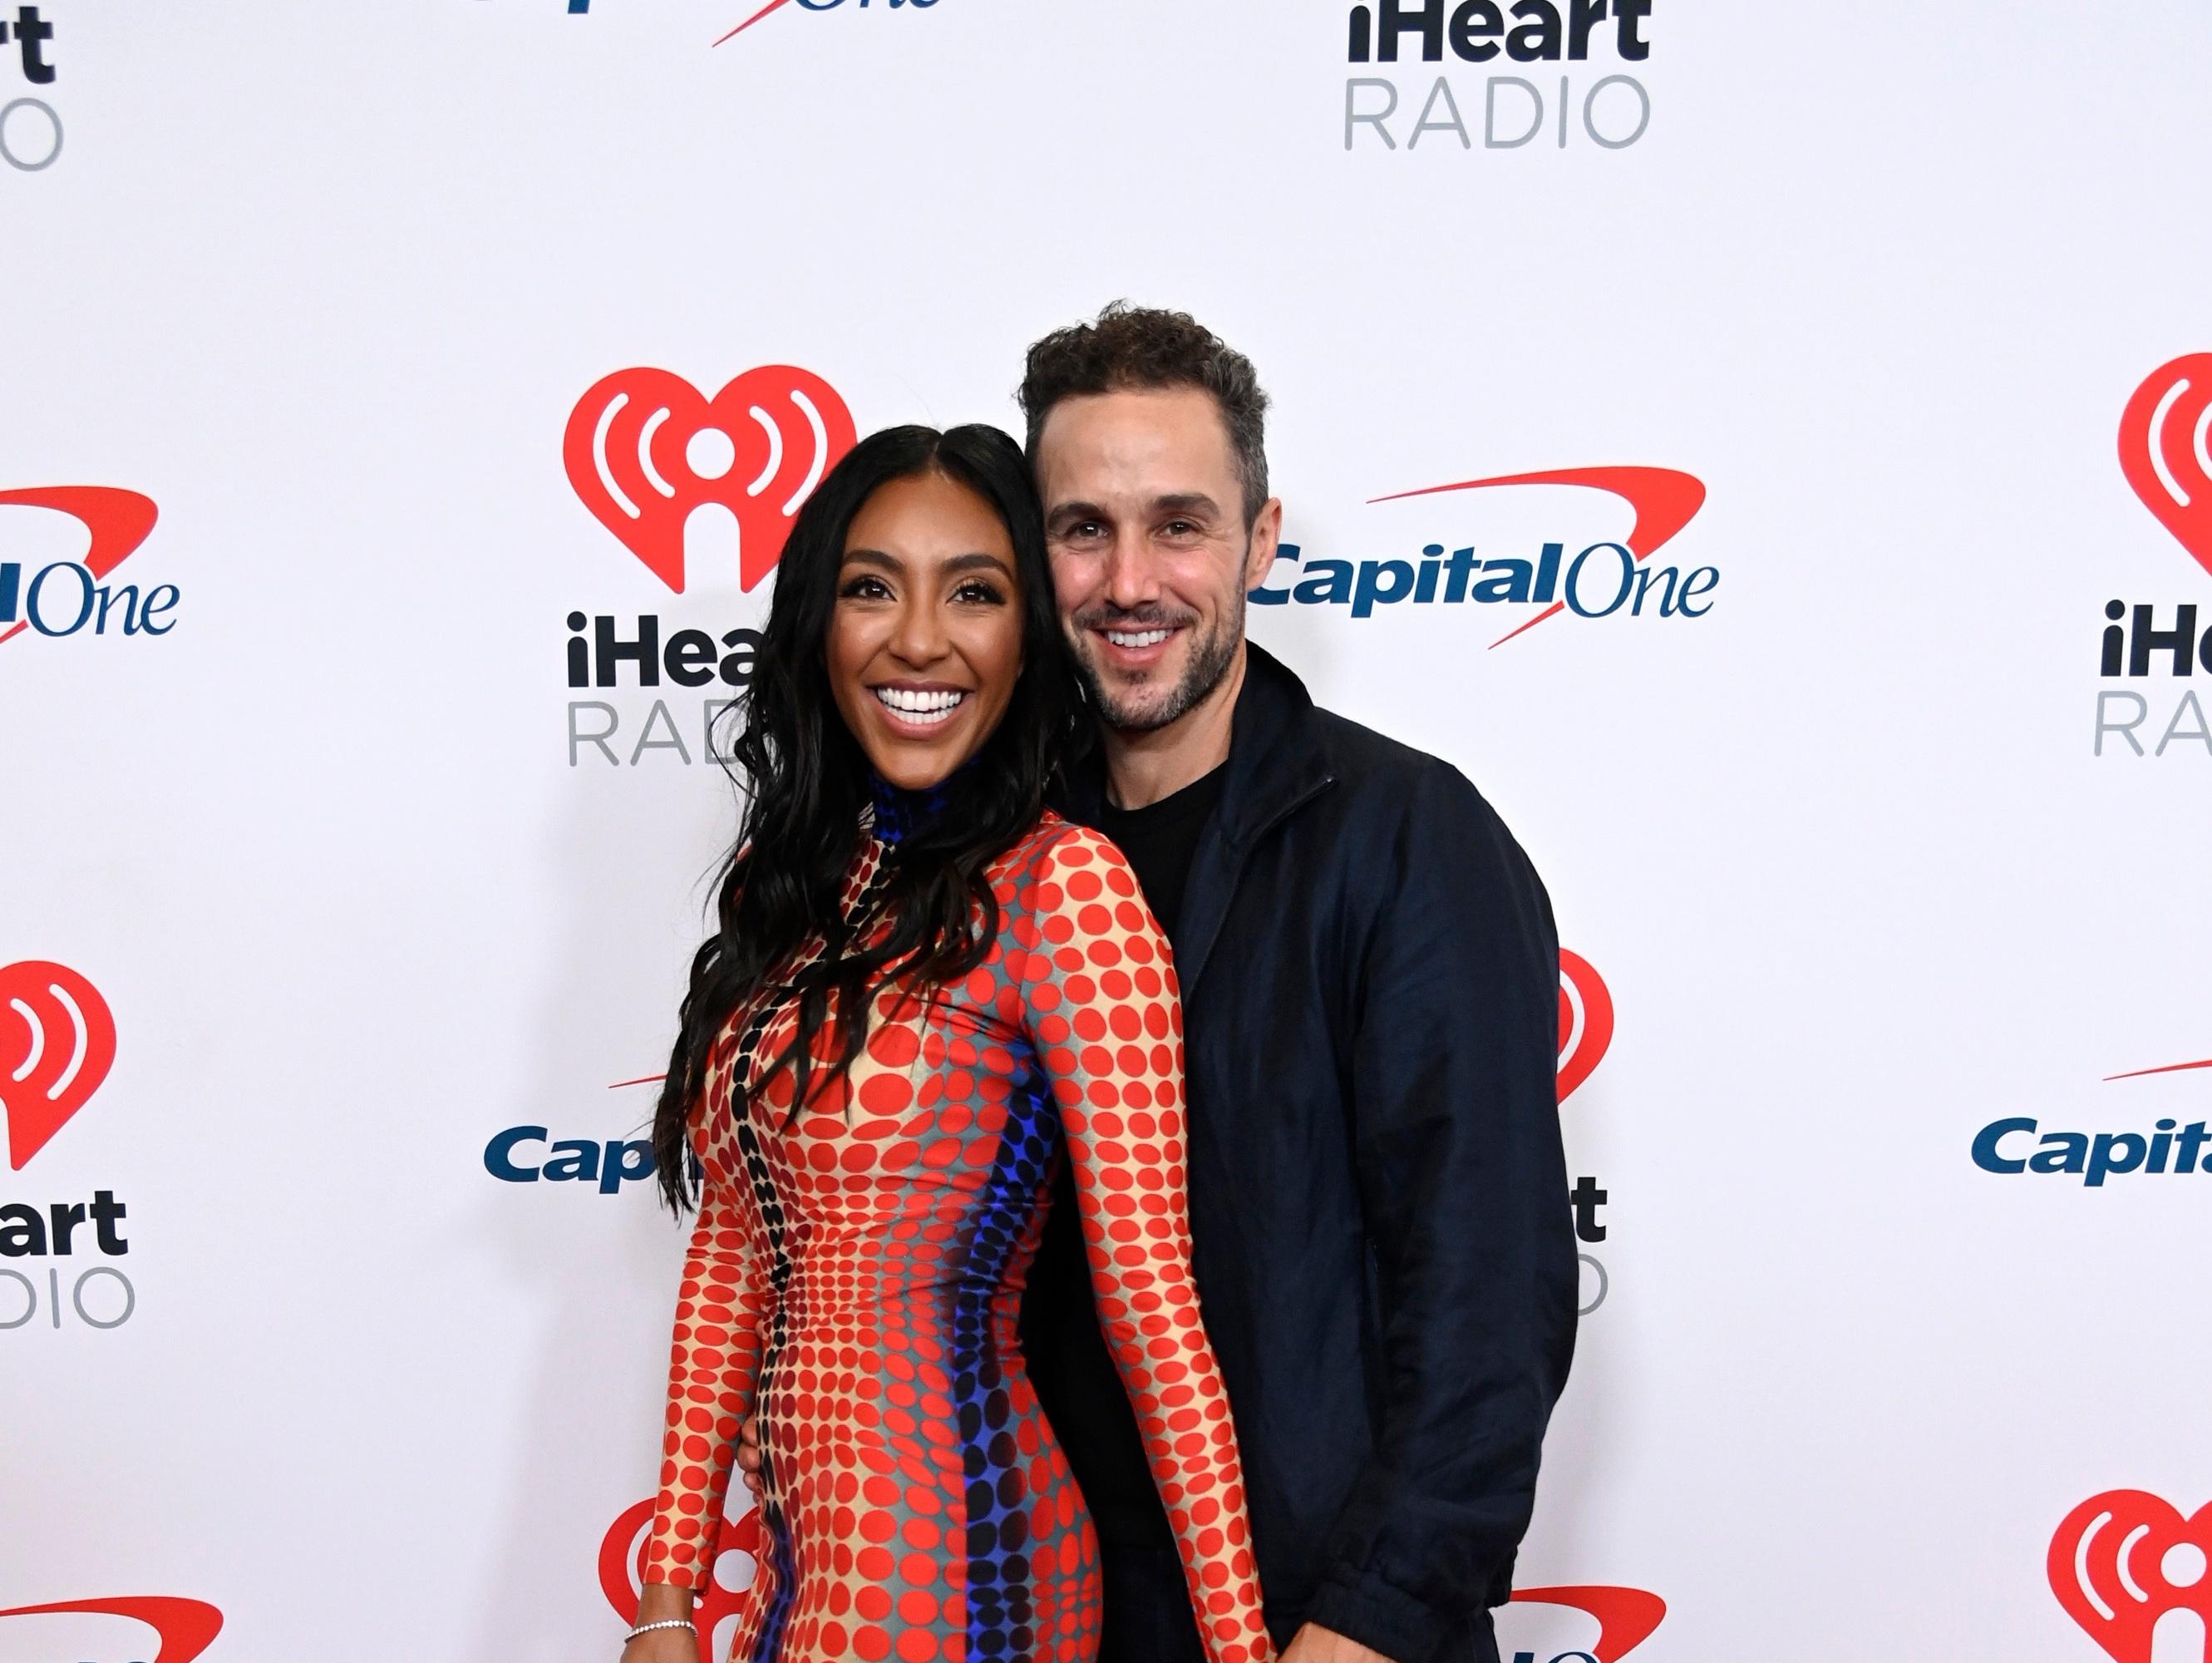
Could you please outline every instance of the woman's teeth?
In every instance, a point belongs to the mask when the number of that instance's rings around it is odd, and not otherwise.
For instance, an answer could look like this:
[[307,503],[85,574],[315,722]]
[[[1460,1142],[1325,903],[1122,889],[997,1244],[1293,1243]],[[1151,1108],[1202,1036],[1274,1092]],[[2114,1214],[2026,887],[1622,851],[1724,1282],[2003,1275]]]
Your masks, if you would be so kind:
[[879,686],[872,690],[878,701],[911,724],[934,725],[948,720],[969,695],[963,691],[949,690],[924,691]]
[[1161,643],[1167,639],[1171,631],[1166,629],[1158,629],[1137,632],[1109,630],[1103,631],[1110,643],[1123,649],[1140,649]]

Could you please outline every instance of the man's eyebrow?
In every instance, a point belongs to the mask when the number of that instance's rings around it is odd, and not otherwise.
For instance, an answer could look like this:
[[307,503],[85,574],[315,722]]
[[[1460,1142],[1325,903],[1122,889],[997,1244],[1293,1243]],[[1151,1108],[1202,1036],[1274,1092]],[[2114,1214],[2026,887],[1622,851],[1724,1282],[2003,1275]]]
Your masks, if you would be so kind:
[[1219,515],[1219,505],[1209,496],[1200,491],[1165,495],[1153,499],[1152,506],[1156,512],[1182,513],[1201,516]]
[[[1204,492],[1167,493],[1152,499],[1147,507],[1151,512],[1218,517],[1222,511],[1217,501]],[[1110,517],[1103,508],[1091,503],[1072,502],[1054,505],[1048,516],[1050,522],[1058,523],[1073,520],[1107,520]]]

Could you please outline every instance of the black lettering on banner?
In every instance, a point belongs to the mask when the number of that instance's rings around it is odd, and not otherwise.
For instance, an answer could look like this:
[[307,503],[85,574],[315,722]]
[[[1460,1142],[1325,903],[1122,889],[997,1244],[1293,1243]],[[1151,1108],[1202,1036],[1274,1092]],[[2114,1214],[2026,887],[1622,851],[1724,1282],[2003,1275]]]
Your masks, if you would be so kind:
[[1439,63],[1448,38],[1453,55],[1468,63],[1487,63],[1503,52],[1516,62],[1588,61],[1593,36],[1609,16],[1615,25],[1614,51],[1625,62],[1647,61],[1650,49],[1640,29],[1651,13],[1651,0],[1565,0],[1565,15],[1559,0],[1516,0],[1508,14],[1499,0],[1462,0],[1455,7],[1447,0],[1376,0],[1352,7],[1348,16],[1347,60],[1354,64],[1400,62],[1401,46],[1410,36],[1419,40],[1421,62]]
[[[45,47],[54,37],[54,27],[42,19],[38,5],[19,6],[14,27],[24,78],[33,85],[51,85],[56,81],[56,68],[46,57]],[[0,22],[0,43],[7,40],[7,25]]]

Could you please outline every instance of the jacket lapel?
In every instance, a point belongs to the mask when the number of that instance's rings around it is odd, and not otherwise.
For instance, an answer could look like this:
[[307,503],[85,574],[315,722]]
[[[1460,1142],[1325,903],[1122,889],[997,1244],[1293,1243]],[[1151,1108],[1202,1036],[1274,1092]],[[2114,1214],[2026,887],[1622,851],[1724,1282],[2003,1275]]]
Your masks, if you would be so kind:
[[[1231,746],[1220,802],[1198,841],[1177,929],[1171,938],[1181,988],[1187,1003],[1212,953],[1249,856],[1259,841],[1288,816],[1334,783],[1328,761],[1310,732],[1311,697],[1296,674],[1256,644],[1248,643],[1248,669],[1233,719]],[[1066,816],[1078,823],[1097,828],[1107,800],[1103,746],[1096,746],[1065,772],[1057,795]]]
[[1213,818],[1199,839],[1173,945],[1182,996],[1187,1006],[1212,957],[1246,863],[1257,844],[1287,817],[1334,783],[1328,760],[1308,731],[1312,700],[1297,675],[1261,649],[1248,643],[1248,670],[1234,716],[1231,752],[1221,796]]

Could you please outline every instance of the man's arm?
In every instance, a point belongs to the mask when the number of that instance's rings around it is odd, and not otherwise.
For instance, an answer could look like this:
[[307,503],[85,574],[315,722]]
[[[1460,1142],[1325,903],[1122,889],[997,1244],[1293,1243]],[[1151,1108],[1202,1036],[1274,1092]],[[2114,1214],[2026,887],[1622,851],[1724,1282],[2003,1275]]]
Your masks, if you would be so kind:
[[1388,859],[1387,890],[1364,955],[1352,1049],[1352,1115],[1364,1228],[1377,1273],[1385,1398],[1377,1451],[1333,1530],[1311,1623],[1403,1663],[1425,1663],[1474,1613],[1506,1596],[1514,1555],[1531,1515],[1543,1433],[1572,1357],[1578,1279],[1556,1100],[1559,952],[1548,902],[1532,867],[1494,813],[1457,771],[1438,763],[1421,773]]

